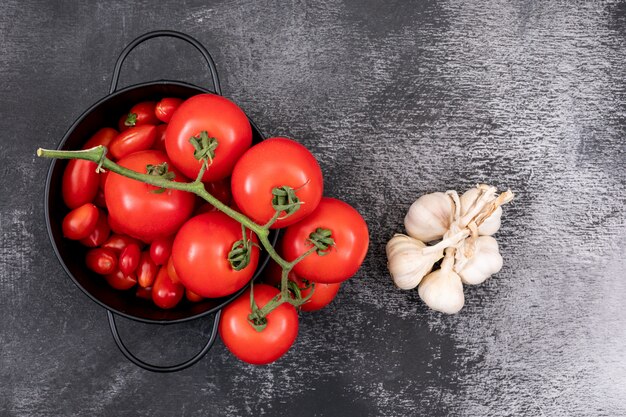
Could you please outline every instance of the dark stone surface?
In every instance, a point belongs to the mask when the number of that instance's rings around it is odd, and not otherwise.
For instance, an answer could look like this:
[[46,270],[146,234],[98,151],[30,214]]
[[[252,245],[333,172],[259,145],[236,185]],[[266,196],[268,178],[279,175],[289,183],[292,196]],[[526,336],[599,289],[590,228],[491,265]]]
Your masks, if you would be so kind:
[[[619,1],[387,1],[254,2],[250,1],[95,1],[91,2],[4,0],[0,5],[0,150],[2,158],[0,221],[0,416],[234,416],[249,415],[350,416],[459,415],[469,416],[539,415],[606,416],[626,415],[626,309],[626,214],[626,7]],[[104,312],[69,281],[55,258],[45,230],[42,195],[48,162],[34,157],[36,147],[54,147],[81,111],[106,94],[115,57],[129,41],[148,30],[177,29],[193,34],[214,53],[226,95],[240,104],[267,134],[295,137],[312,150],[324,168],[328,195],[343,198],[361,211],[371,227],[371,251],[360,273],[344,285],[336,301],[324,312],[302,315],[300,335],[290,353],[272,366],[254,367],[238,362],[219,341],[205,359],[190,369],[166,376],[145,372],[126,361],[112,342]],[[466,308],[457,316],[443,316],[424,307],[416,293],[395,290],[385,269],[384,242],[402,227],[402,218],[411,201],[425,192],[467,188],[480,181],[515,190],[519,199],[505,208],[503,226],[497,236],[505,261],[504,269],[486,284],[466,289]],[[134,52],[122,75],[124,84],[162,78],[207,84],[204,67],[191,47],[157,39]],[[122,321],[121,330],[130,347],[143,357],[164,363],[187,357],[199,347],[208,330],[209,319],[166,328]]]

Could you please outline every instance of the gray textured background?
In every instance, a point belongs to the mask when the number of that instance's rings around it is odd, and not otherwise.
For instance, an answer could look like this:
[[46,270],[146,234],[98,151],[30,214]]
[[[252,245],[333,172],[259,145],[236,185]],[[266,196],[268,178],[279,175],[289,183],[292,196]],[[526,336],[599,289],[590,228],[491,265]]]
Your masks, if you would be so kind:
[[[623,2],[481,1],[219,1],[206,5],[199,1],[67,1],[3,0],[0,6],[0,150],[2,157],[0,230],[0,414],[4,416],[238,416],[242,415],[359,416],[447,415],[626,416],[626,214],[626,6]],[[104,311],[84,296],[65,276],[52,251],[44,226],[42,196],[48,162],[34,158],[36,146],[54,147],[81,111],[106,94],[115,57],[130,40],[148,29],[179,29],[197,37],[214,53],[226,95],[237,101],[268,135],[290,135],[310,147],[324,168],[328,195],[345,198],[362,212],[371,227],[371,251],[358,276],[346,283],[335,302],[323,312],[302,315],[300,335],[291,351],[274,366],[254,367],[239,362],[220,343],[195,367],[176,374],[156,375],[133,366],[117,351],[108,330]],[[503,271],[484,285],[466,290],[466,308],[453,318],[427,310],[415,293],[395,290],[385,270],[384,244],[400,227],[405,210],[419,194],[450,188],[464,190],[479,181],[514,189],[519,199],[505,208],[503,227],[497,235],[505,261]],[[122,75],[125,85],[163,77],[207,84],[202,62],[191,48],[175,41],[155,40],[134,52]],[[154,361],[169,362],[195,353],[206,334],[208,321],[165,327],[122,322],[121,330],[133,350]]]

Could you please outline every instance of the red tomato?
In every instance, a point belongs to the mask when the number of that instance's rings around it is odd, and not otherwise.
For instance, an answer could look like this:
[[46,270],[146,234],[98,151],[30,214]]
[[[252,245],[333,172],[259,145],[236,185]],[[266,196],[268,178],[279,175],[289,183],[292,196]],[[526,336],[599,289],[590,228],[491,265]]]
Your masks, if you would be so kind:
[[171,279],[174,283],[180,283],[180,280],[176,271],[173,264],[172,257],[170,257],[167,263],[166,267],[169,275]]
[[149,253],[153,262],[157,265],[162,265],[166,264],[170,257],[172,248],[173,240],[173,236],[154,240],[151,244]]
[[152,300],[152,288],[151,286],[146,288],[139,286],[138,286],[136,290],[136,297],[148,300]]
[[107,179],[110,172],[111,171],[104,171],[106,172],[101,172],[99,175],[99,188],[103,190],[105,190],[104,189],[106,183],[106,179]]
[[167,124],[161,124],[156,126],[156,137],[153,145],[153,149],[161,151],[165,153],[166,152],[165,141],[165,133],[167,128]]
[[112,250],[104,248],[96,248],[88,251],[86,255],[86,264],[89,269],[99,274],[104,275],[111,274],[116,270],[117,264],[117,256]]
[[201,161],[196,160],[194,156],[194,148],[190,141],[190,137],[198,137],[202,131],[206,131],[209,137],[215,137],[218,143],[212,163],[210,167],[203,176],[202,180],[206,182],[219,180],[229,176],[236,162],[246,150],[250,147],[252,139],[252,132],[250,124],[244,112],[235,104],[224,97],[212,94],[201,94],[192,97],[183,102],[178,108],[171,119],[166,132],[166,146],[168,155],[176,167],[189,178],[196,178],[201,166]]
[[118,269],[116,271],[110,274],[105,275],[106,280],[110,286],[118,290],[127,290],[131,288],[136,285],[137,279],[134,274],[126,275]]
[[159,308],[168,309],[175,307],[180,301],[185,293],[185,289],[182,284],[173,282],[169,276],[165,267],[161,267],[157,275],[153,285],[152,296],[153,301]]
[[[228,206],[231,203],[232,199],[230,188],[230,179],[228,178],[223,180],[206,183],[205,187],[207,191],[221,202]],[[219,211],[213,205],[199,197],[197,198],[198,206],[194,213],[199,214],[210,212]]]
[[[172,261],[179,278],[185,287],[197,294],[209,298],[217,298],[231,294],[242,288],[253,277],[259,258],[259,248],[252,244],[250,262],[246,267],[238,271],[232,268],[228,256],[234,243],[242,239],[241,225],[223,213],[219,212],[200,214],[186,222],[177,233],[172,250]],[[247,237],[256,243],[258,237],[248,230]]]
[[106,209],[106,200],[105,198],[104,191],[101,187],[101,189],[99,189],[94,200],[94,204],[99,207],[105,209]]
[[233,171],[231,182],[233,198],[242,211],[258,223],[263,224],[269,221],[276,212],[272,203],[273,197],[272,190],[276,187],[287,186],[293,188],[298,199],[303,203],[297,210],[287,217],[284,211],[279,219],[273,224],[271,228],[280,228],[293,224],[313,212],[321,200],[323,192],[323,181],[321,169],[314,156],[302,145],[292,140],[285,138],[270,138],[252,147],[238,160]]
[[62,180],[62,194],[65,204],[71,209],[73,209],[93,201],[97,194],[100,180],[96,171],[97,165],[96,163],[84,160],[70,160],[64,172]]
[[118,254],[120,254],[124,248],[131,244],[139,244],[140,242],[136,239],[130,237],[126,235],[118,234],[113,234],[105,243],[101,245],[103,248],[107,248],[111,249]]
[[118,128],[119,132],[123,132],[129,128],[129,126],[126,126],[125,123],[127,119],[128,115],[129,114],[123,114],[118,121]]
[[[224,308],[218,327],[220,336],[226,346],[236,357],[245,362],[256,365],[267,364],[273,362],[286,353],[296,339],[298,331],[298,315],[296,309],[291,304],[283,303],[267,315],[267,326],[261,331],[255,330],[248,321],[248,317],[251,313],[250,300],[250,289]],[[276,288],[263,284],[255,284],[253,290],[257,306],[261,308],[279,292]]]
[[186,289],[185,293],[187,300],[193,303],[199,302],[203,300],[204,298],[194,293],[188,289]]
[[[319,310],[328,305],[336,296],[340,288],[341,284],[339,283],[332,283],[328,284],[322,283],[315,283],[314,285],[313,294],[307,302],[300,306],[300,309],[306,312]],[[307,298],[313,287],[306,289],[311,283],[306,282],[301,279],[296,277],[295,281],[300,289],[302,298]]]
[[[167,190],[161,193],[155,193],[156,187],[130,179],[114,173],[110,173],[105,186],[105,195],[109,212],[111,226],[117,225],[126,234],[144,241],[150,242],[158,238],[173,235],[193,212],[195,198],[193,194],[175,190]],[[146,172],[146,165],[150,164],[155,165],[169,161],[165,155],[159,151],[149,150],[135,153],[128,156],[119,161],[119,165],[137,172]],[[184,177],[170,165],[169,169],[175,173],[177,181],[187,181]]]
[[[281,284],[282,273],[282,269],[280,265],[270,258],[266,266],[263,271],[263,282],[271,286],[280,288]],[[293,281],[297,280],[293,270],[289,272],[288,279]]]
[[87,141],[83,147],[83,149],[89,149],[100,145],[108,147],[112,141],[119,133],[113,128],[106,127],[99,130]]
[[126,275],[132,274],[137,268],[140,262],[141,252],[140,248],[138,244],[133,243],[125,247],[121,252],[119,258],[119,265],[120,271]]
[[165,123],[169,123],[174,112],[180,105],[184,100],[177,98],[164,98],[157,103],[155,110],[155,114],[157,118],[161,121]]
[[133,127],[119,134],[110,145],[109,150],[114,159],[118,160],[126,156],[139,151],[150,149],[153,145],[156,138],[156,126],[152,125],[140,125],[142,126]]
[[84,239],[90,235],[96,227],[99,215],[99,211],[97,207],[91,203],[87,203],[69,212],[65,217],[62,224],[63,235],[68,238],[74,240]]
[[335,242],[335,246],[331,247],[323,256],[313,253],[294,266],[294,272],[299,277],[316,282],[327,283],[336,283],[344,281],[356,273],[365,258],[369,242],[368,228],[360,214],[348,204],[340,200],[324,197],[315,211],[299,222],[287,228],[282,240],[282,252],[286,260],[292,261],[311,248],[311,244],[307,240],[312,232],[319,228],[329,229]]
[[141,253],[139,263],[137,269],[137,277],[139,286],[144,287],[151,287],[153,284],[156,277],[157,271],[157,265],[153,261],[151,257],[149,252],[146,251]]
[[140,126],[150,124],[154,125],[160,123],[155,114],[156,103],[151,101],[147,101],[145,102],[141,102],[137,104],[132,107],[124,120],[124,126],[129,127]]
[[94,229],[89,236],[85,238],[80,240],[81,244],[88,247],[97,247],[103,245],[109,237],[111,230],[108,222],[106,213],[100,209],[96,225]]
[[194,211],[194,215],[197,215],[206,213],[220,211],[211,204],[207,202],[206,202],[202,204]]

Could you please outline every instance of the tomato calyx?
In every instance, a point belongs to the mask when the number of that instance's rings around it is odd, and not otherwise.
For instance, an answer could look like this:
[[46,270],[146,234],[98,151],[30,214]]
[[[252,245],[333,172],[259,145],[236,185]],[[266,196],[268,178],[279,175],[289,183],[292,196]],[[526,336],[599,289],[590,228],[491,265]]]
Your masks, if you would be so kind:
[[132,112],[128,114],[127,117],[124,122],[124,125],[128,127],[132,127],[136,125],[138,115],[136,113],[132,113]]
[[330,230],[318,227],[315,231],[310,234],[307,241],[313,245],[317,254],[321,256],[328,254],[330,249],[335,246],[335,242],[332,237],[332,233]]
[[[173,180],[175,177],[175,172],[169,171],[167,161],[159,164],[155,165],[150,164],[146,165],[146,170],[147,174],[155,176],[160,177],[166,180]],[[161,194],[167,190],[164,188],[159,188],[151,191],[156,194]]]
[[283,211],[285,215],[281,217],[276,217],[281,219],[285,218],[296,212],[300,207],[300,205],[304,203],[297,197],[296,192],[297,190],[284,184],[283,186],[272,188],[272,205],[279,216]]
[[193,145],[194,149],[194,158],[199,161],[202,161],[206,170],[211,165],[215,156],[215,151],[218,145],[218,140],[214,137],[209,137],[207,131],[201,131],[199,136],[193,136],[189,138],[189,142]]
[[251,258],[252,246],[259,246],[251,241],[246,235],[246,228],[242,224],[242,239],[237,241],[233,244],[232,248],[228,255],[228,259],[232,268],[236,271],[239,271],[245,268],[250,264]]

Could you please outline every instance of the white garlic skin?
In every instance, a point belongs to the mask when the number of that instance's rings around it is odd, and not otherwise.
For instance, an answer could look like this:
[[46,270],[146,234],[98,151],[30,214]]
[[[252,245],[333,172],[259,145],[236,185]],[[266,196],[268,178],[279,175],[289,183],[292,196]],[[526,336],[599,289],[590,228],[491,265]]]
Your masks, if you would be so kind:
[[454,212],[454,204],[451,198],[444,193],[436,192],[420,196],[410,207],[405,217],[404,222],[405,227],[409,236],[427,243],[436,240],[441,239],[448,230],[452,221]]
[[459,312],[464,305],[464,298],[463,287],[460,276],[451,269],[439,269],[425,276],[419,286],[418,292],[420,297],[429,308],[448,314],[455,314]]
[[413,289],[421,282],[422,278],[432,270],[433,264],[443,256],[442,252],[423,255],[421,250],[426,246],[423,242],[405,235],[397,234],[386,244],[386,250],[388,261],[388,268],[395,284],[399,288],[404,290]]
[[[502,208],[498,207],[478,228],[478,234],[490,236],[496,233],[499,229],[501,225]],[[461,216],[464,216],[472,207],[481,195],[481,190],[478,188],[472,188],[467,191],[460,197],[461,209]]]
[[503,265],[503,260],[500,254],[496,239],[490,236],[480,236],[475,240],[473,255],[464,264],[461,270],[456,270],[461,278],[462,282],[469,285],[474,285],[481,284],[492,275],[499,272]]

